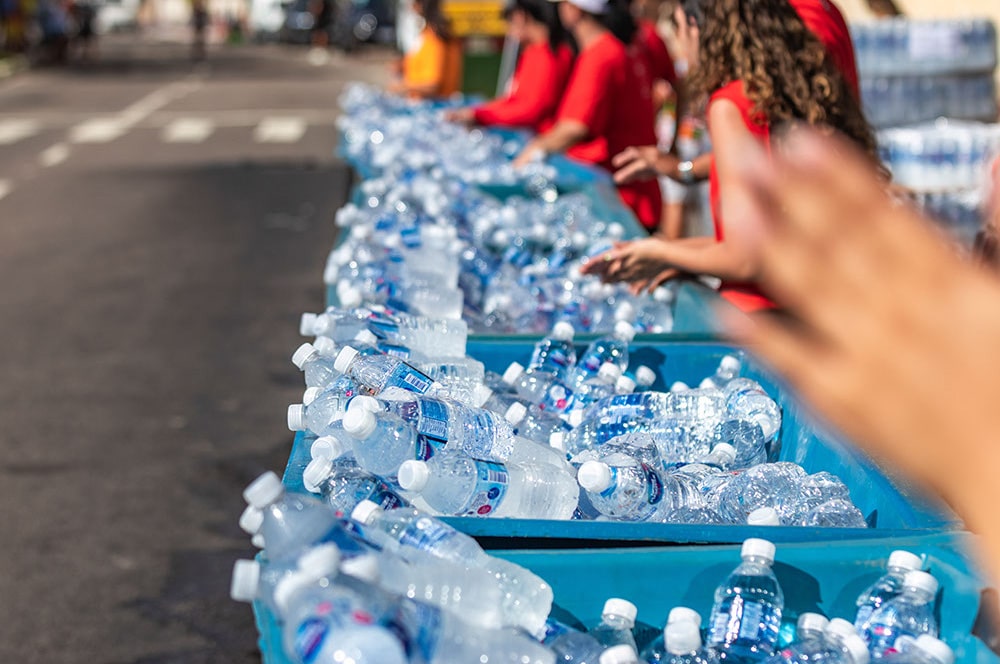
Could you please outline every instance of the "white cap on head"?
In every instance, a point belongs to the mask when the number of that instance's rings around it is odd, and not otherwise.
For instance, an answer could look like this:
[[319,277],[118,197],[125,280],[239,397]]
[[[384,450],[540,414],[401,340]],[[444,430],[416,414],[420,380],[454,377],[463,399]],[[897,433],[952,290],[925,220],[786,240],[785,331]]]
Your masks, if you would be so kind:
[[635,370],[635,381],[637,385],[644,387],[650,387],[656,380],[656,374],[649,366],[641,365]]
[[301,345],[293,354],[291,360],[294,365],[301,370],[303,369],[306,362],[317,351],[313,344],[306,342]]
[[337,345],[331,338],[323,336],[318,336],[312,344],[316,351],[320,353],[321,356],[328,357],[333,357],[337,350]]
[[494,391],[485,384],[479,384],[475,386],[473,393],[473,404],[481,408],[493,396]]
[[867,645],[860,635],[856,634],[848,634],[842,639],[841,645],[844,650],[853,664],[868,664],[870,658],[870,654]]
[[797,631],[801,633],[804,631],[816,631],[821,632],[825,631],[830,621],[824,616],[820,614],[811,612],[807,612],[800,615],[797,621]]
[[273,471],[267,471],[252,482],[243,492],[243,497],[248,504],[259,509],[263,509],[280,498],[284,494],[285,490],[279,477]]
[[254,535],[259,532],[263,522],[264,516],[262,510],[249,504],[241,514],[239,521],[240,528],[249,535]]
[[380,575],[379,562],[377,554],[362,554],[342,561],[340,567],[341,573],[371,583],[376,582]]
[[570,411],[568,422],[570,426],[574,428],[578,426],[583,422],[584,418],[584,411],[580,409]]
[[319,488],[321,483],[328,478],[332,470],[332,462],[330,458],[322,457],[316,457],[310,462],[303,471],[303,484],[305,489],[312,493],[319,493]]
[[829,622],[823,632],[829,635],[840,637],[857,634],[857,630],[851,622],[841,618],[834,618],[829,620]]
[[924,634],[917,637],[913,645],[923,651],[940,664],[953,664],[955,660],[955,655],[952,649],[943,641],[928,634]]
[[302,400],[302,404],[306,406],[310,405],[323,390],[325,388],[319,387],[309,387],[304,390]]
[[374,333],[367,329],[362,329],[355,335],[353,340],[363,345],[374,346],[378,344],[379,339]]
[[680,622],[688,622],[700,627],[701,623],[701,615],[696,611],[688,607],[679,606],[673,608],[668,615],[667,625]]
[[904,577],[903,586],[915,588],[926,592],[932,595],[936,594],[939,586],[938,582],[931,574],[921,571],[908,571]]
[[549,446],[563,453],[566,453],[566,447],[565,432],[561,431],[554,431],[550,434],[549,441]]
[[600,461],[590,460],[582,464],[578,470],[577,477],[578,482],[585,490],[593,492],[600,492],[605,490],[611,485],[613,477],[611,469],[609,465]]
[[355,507],[351,514],[351,519],[365,525],[369,525],[374,521],[375,517],[383,511],[378,504],[368,500],[363,500]]
[[638,664],[637,654],[630,644],[620,644],[611,647],[603,651],[599,657],[598,664]]
[[675,381],[669,388],[670,393],[675,393],[689,391],[691,388],[685,383],[681,381]]
[[360,439],[367,439],[375,430],[377,426],[377,421],[375,415],[371,412],[363,408],[356,408],[348,410],[343,419],[344,430],[348,433]]
[[672,655],[681,655],[693,652],[699,649],[702,644],[700,632],[700,626],[689,621],[668,623],[664,630],[665,649]]
[[523,365],[517,362],[512,362],[504,372],[502,376],[503,382],[511,386],[525,371]]
[[616,381],[621,375],[621,369],[617,364],[610,362],[604,362],[599,368],[597,375],[607,381]]
[[768,506],[764,506],[753,511],[748,515],[747,524],[753,526],[776,526],[780,525],[780,520],[777,511],[773,508]]
[[257,597],[260,575],[260,565],[257,561],[249,560],[237,560],[233,567],[230,590],[230,596],[233,600],[243,602],[252,602]]
[[770,541],[758,538],[749,538],[743,542],[741,550],[741,557],[757,557],[762,558],[773,563],[776,550],[775,545]]
[[316,323],[319,315],[315,313],[307,313],[302,314],[300,321],[300,335],[306,337],[315,336]]
[[299,570],[318,579],[333,574],[339,570],[341,555],[337,546],[331,542],[313,547],[301,555],[297,563]]
[[350,346],[344,346],[338,354],[334,362],[334,370],[344,374],[351,363],[359,353],[357,350]]
[[719,369],[726,372],[737,373],[742,369],[742,362],[736,356],[730,355],[726,355],[720,360]]
[[303,431],[307,428],[304,422],[304,412],[305,406],[302,404],[293,404],[288,406],[286,417],[287,425],[290,431]]
[[621,598],[609,598],[605,603],[602,612],[602,616],[614,616],[622,618],[629,622],[634,623],[637,616],[638,608],[631,602]]
[[505,420],[512,425],[516,426],[522,422],[526,416],[527,412],[527,409],[523,403],[515,402],[510,405],[504,415]]
[[352,446],[349,441],[336,436],[327,435],[317,438],[312,444],[310,448],[310,454],[313,459],[327,459],[331,460],[336,459],[351,451]]
[[616,381],[616,391],[621,394],[630,394],[634,392],[636,388],[636,381],[629,377],[621,374]]
[[556,339],[567,341],[572,340],[575,334],[575,330],[572,324],[566,321],[559,321],[552,327],[551,336]]
[[904,569],[910,571],[922,569],[923,562],[921,557],[908,551],[902,550],[895,550],[890,555],[888,559],[887,567],[895,567]]
[[397,474],[398,483],[403,489],[416,492],[422,491],[426,486],[429,480],[430,474],[428,464],[420,460],[406,460],[399,468]]
[[619,320],[615,323],[614,330],[614,336],[630,343],[634,338],[636,334],[636,330],[630,322],[623,320]]

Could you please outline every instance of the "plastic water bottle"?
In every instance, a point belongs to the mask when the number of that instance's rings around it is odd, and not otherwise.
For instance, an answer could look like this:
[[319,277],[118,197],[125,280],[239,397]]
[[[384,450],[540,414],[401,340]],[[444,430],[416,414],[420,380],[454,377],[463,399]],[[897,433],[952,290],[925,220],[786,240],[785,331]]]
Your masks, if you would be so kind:
[[358,332],[367,329],[367,317],[370,312],[366,309],[331,308],[320,314],[310,313],[303,313],[300,322],[300,334],[305,337],[320,336],[332,339],[335,343],[346,343],[353,339]]
[[668,660],[672,664],[709,664],[713,658],[703,647],[699,625],[689,622],[682,621],[667,625],[664,631],[664,641],[666,653],[670,656]]
[[777,505],[785,497],[795,494],[800,480],[805,477],[805,472],[798,465],[787,462],[761,464],[751,468],[735,476],[723,487],[718,495],[718,512],[731,523],[744,523],[750,513],[761,507]]
[[640,660],[652,664],[656,664],[660,662],[672,661],[672,653],[667,651],[668,629],[672,626],[686,624],[693,628],[698,636],[697,649],[701,649],[702,645],[700,632],[701,622],[701,617],[699,613],[687,607],[678,606],[671,609],[664,630],[653,641],[648,644],[640,654]]
[[831,664],[868,664],[870,660],[870,655],[863,639],[858,634],[847,634],[839,638],[828,638],[829,648],[822,661]]
[[639,664],[638,656],[634,648],[624,644],[621,644],[610,647],[601,654],[598,660],[599,664]]
[[570,431],[569,429],[559,416],[534,408],[530,410],[520,403],[514,403],[508,409],[504,416],[506,421],[517,435],[539,444],[547,445],[554,433]]
[[863,635],[868,644],[873,659],[879,659],[898,650],[897,646],[901,638],[906,637],[914,639],[923,634],[937,637],[938,627],[934,614],[934,601],[938,588],[938,583],[934,577],[923,571],[909,571],[904,577],[902,593],[887,601],[870,615],[868,626]]
[[761,507],[750,513],[747,518],[747,525],[752,526],[780,526],[781,522],[777,511],[771,507]]
[[368,320],[369,329],[378,337],[391,343],[409,348],[413,351],[429,357],[464,357],[468,332],[468,324],[461,319],[435,318],[398,313],[392,316],[382,313],[375,313]]
[[292,357],[292,363],[304,373],[305,383],[308,387],[321,386],[326,386],[330,384],[343,373],[335,368],[334,363],[324,357],[311,343],[303,343],[295,352]]
[[577,507],[578,491],[571,475],[546,464],[518,463],[499,463],[475,460],[461,453],[445,450],[426,462],[413,460],[404,463],[399,470],[399,480],[404,489],[420,493],[429,506],[444,514],[471,516],[489,516],[523,518],[569,519]]
[[586,492],[592,506],[603,515],[616,520],[641,521],[649,519],[659,510],[664,494],[664,481],[656,469],[626,454],[617,453],[607,456],[601,461],[587,461],[580,466],[577,476],[578,483]]
[[483,382],[485,375],[484,365],[480,362],[471,358],[415,358],[411,361],[424,373],[434,381],[440,385],[436,393],[464,404],[474,404],[476,390]]
[[433,381],[425,374],[400,359],[387,355],[364,356],[351,346],[345,346],[338,355],[334,364],[334,369],[339,372],[348,375],[372,394],[378,394],[388,387],[397,387],[420,394],[428,392],[434,385]]
[[[503,380],[520,398],[533,404],[538,404],[544,399],[548,390],[557,381],[555,373],[544,371],[529,371],[517,362],[512,362],[503,374]],[[565,388],[568,394],[572,392],[569,388]]]
[[868,528],[867,523],[862,513],[849,499],[837,498],[821,504],[810,510],[798,525],[821,528]]
[[726,409],[730,417],[756,422],[760,427],[766,441],[773,440],[780,430],[782,419],[780,407],[763,389],[759,384],[752,380],[745,378],[735,378],[725,385],[724,390]]
[[827,472],[820,472],[799,479],[797,483],[797,491],[779,496],[775,506],[782,518],[783,522],[789,525],[803,524],[814,509],[825,503],[838,499],[849,499],[849,492],[847,487],[835,476]]
[[615,324],[613,334],[596,339],[579,358],[574,373],[574,385],[581,385],[586,379],[595,376],[602,365],[608,362],[616,364],[622,373],[627,369],[629,358],[629,346],[635,335],[635,330],[631,323],[619,319]]
[[402,462],[412,459],[426,460],[435,453],[439,446],[432,440],[419,435],[412,426],[394,414],[385,412],[373,413],[360,407],[349,408],[343,419],[344,430],[355,439],[353,450],[355,458],[360,466],[370,472],[385,478],[394,478]]
[[581,410],[585,410],[592,404],[616,394],[617,381],[622,378],[621,371],[617,365],[609,362],[601,366],[596,376],[589,377],[579,385],[573,394],[572,408]]
[[377,476],[370,473],[359,467],[350,452],[349,442],[336,441],[343,451],[333,458],[314,458],[303,471],[303,482],[307,490],[320,495],[325,503],[339,513],[347,515],[363,500],[369,500],[378,504],[384,509],[392,509],[409,505],[407,501]]
[[737,468],[746,468],[764,463],[767,459],[767,452],[764,435],[759,425],[755,422],[746,420],[735,419],[724,421],[717,425],[713,437],[715,441],[727,443],[736,450],[736,458],[732,464]]
[[638,651],[633,633],[638,610],[636,606],[627,600],[619,598],[609,598],[605,603],[602,611],[601,622],[590,631],[591,635],[600,643],[607,648],[614,646],[623,645],[630,647],[634,656]]
[[337,424],[344,414],[351,399],[358,395],[360,388],[350,377],[341,375],[325,388],[308,388],[303,396],[303,405],[296,404],[289,406],[287,420],[289,429],[293,431],[310,431],[319,436],[326,435],[337,428]]
[[503,595],[503,608],[506,620],[516,622],[532,634],[540,633],[550,610],[553,598],[552,589],[547,583],[529,571],[511,563],[487,555],[475,540],[441,521],[428,516],[412,508],[403,508],[384,512],[374,503],[362,501],[352,514],[352,518],[360,524],[365,538],[385,551],[406,557],[408,552],[420,551],[456,564],[485,569],[494,574]]
[[565,664],[588,664],[598,661],[605,647],[590,634],[575,629],[556,620],[550,618],[545,625],[545,634],[541,642],[555,653],[558,662]]
[[657,377],[655,371],[649,367],[644,365],[641,365],[636,368],[634,373],[632,376],[638,389],[647,390],[655,383]]
[[768,661],[769,664],[810,664],[822,661],[828,649],[824,636],[824,632],[829,622],[827,618],[817,613],[802,613],[798,619],[795,639],[791,644],[775,653]]
[[556,323],[549,335],[536,344],[530,361],[527,370],[548,372],[558,375],[562,375],[576,364],[576,354],[573,342],[575,330],[570,323],[564,321]]
[[904,577],[908,572],[921,570],[922,564],[922,559],[913,553],[903,550],[896,550],[891,553],[888,559],[886,573],[860,594],[856,602],[858,608],[854,624],[860,634],[864,634],[868,631],[870,618],[875,610],[880,608],[888,601],[896,597],[902,592]]
[[899,664],[954,664],[955,654],[947,644],[936,638],[926,634],[918,637],[900,652],[883,658],[886,663]]
[[708,644],[718,653],[721,661],[739,660],[761,661],[771,655],[777,643],[784,602],[784,596],[771,568],[774,560],[775,546],[767,540],[751,538],[743,543],[741,555],[743,561],[717,590],[709,624]]
[[637,385],[634,379],[626,375],[622,375],[616,380],[614,387],[614,394],[619,395],[624,395],[633,393],[636,389]]
[[234,565],[231,580],[230,597],[236,601],[250,603],[256,601],[264,602],[271,610],[276,610],[273,596],[274,590],[279,582],[297,569],[297,565],[293,563],[278,564],[253,560],[237,560]]
[[739,376],[739,374],[742,369],[742,362],[738,357],[731,355],[726,355],[721,360],[714,374],[704,379],[701,387],[714,387],[718,389],[724,389],[726,385]]

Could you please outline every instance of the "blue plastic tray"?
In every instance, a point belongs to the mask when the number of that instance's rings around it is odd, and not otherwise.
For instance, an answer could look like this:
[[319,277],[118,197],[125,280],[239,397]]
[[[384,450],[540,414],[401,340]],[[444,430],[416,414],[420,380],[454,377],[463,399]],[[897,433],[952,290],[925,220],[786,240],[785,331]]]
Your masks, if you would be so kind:
[[[984,586],[963,555],[971,539],[967,534],[955,533],[902,538],[832,542],[821,545],[779,544],[774,568],[785,595],[784,625],[787,630],[801,613],[810,611],[853,620],[855,598],[883,572],[890,551],[901,548],[926,556],[927,566],[941,585],[938,599],[940,635],[956,651],[956,661],[965,664],[1000,661],[982,642],[991,636],[974,634]],[[529,568],[552,585],[557,608],[553,611],[564,621],[588,623],[595,621],[606,598],[623,597],[635,603],[639,609],[637,634],[647,640],[662,626],[670,609],[679,605],[691,607],[707,619],[713,600],[713,591],[740,560],[737,545],[633,549],[554,551],[494,551],[490,552]],[[281,648],[281,631],[273,616],[264,606],[253,605],[260,636],[259,644],[265,664],[290,664]]]

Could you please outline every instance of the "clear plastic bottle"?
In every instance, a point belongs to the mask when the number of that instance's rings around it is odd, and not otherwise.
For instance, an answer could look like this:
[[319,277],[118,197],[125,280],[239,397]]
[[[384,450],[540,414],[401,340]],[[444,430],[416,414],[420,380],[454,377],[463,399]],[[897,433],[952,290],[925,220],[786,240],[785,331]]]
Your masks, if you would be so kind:
[[556,620],[550,618],[545,625],[545,635],[541,640],[543,644],[554,652],[559,663],[563,664],[590,664],[598,661],[605,647],[590,634],[575,629]]
[[734,476],[721,490],[718,496],[718,510],[721,516],[731,523],[744,523],[751,512],[761,507],[777,505],[788,496],[797,494],[799,481],[805,477],[805,473],[800,466],[787,462],[777,462],[758,465]]
[[330,384],[343,373],[335,368],[334,363],[324,356],[311,343],[303,343],[292,356],[292,363],[304,373],[306,387],[324,387]]
[[797,491],[779,496],[776,507],[785,524],[802,524],[813,509],[832,500],[839,499],[849,499],[849,491],[840,479],[828,472],[820,472],[801,478],[797,483]]
[[600,461],[594,460],[584,462],[578,470],[577,479],[580,485],[586,492],[592,506],[605,516],[615,520],[643,521],[652,518],[658,511],[664,495],[664,481],[658,470],[631,456],[616,452]]
[[566,432],[570,430],[559,416],[535,408],[529,409],[520,403],[514,403],[508,409],[504,416],[506,421],[517,435],[539,444],[548,444],[553,433]]
[[621,371],[617,365],[609,362],[601,366],[597,374],[583,381],[573,393],[573,400],[571,405],[573,409],[585,410],[591,405],[603,399],[616,395],[617,381],[622,378]]
[[619,644],[611,647],[604,651],[600,656],[598,660],[599,664],[639,664],[638,656],[634,648],[624,644]]
[[713,387],[719,389],[723,389],[726,385],[739,376],[742,369],[742,363],[740,359],[733,355],[726,355],[721,360],[714,374],[703,380],[702,387]]
[[321,314],[309,313],[302,314],[300,325],[300,334],[305,337],[320,336],[332,339],[335,343],[346,343],[353,339],[358,332],[367,329],[367,317],[370,312],[365,309],[356,309],[330,308]]
[[527,370],[547,372],[561,375],[576,364],[576,353],[573,341],[575,330],[570,323],[564,321],[556,323],[549,335],[536,344],[530,361]]
[[934,602],[938,587],[936,579],[928,573],[920,571],[910,571],[904,576],[902,593],[887,601],[870,615],[868,626],[863,635],[868,644],[873,659],[879,659],[896,651],[899,640],[904,637],[914,639],[923,634],[937,637],[938,627],[934,614]]
[[[640,660],[649,664],[655,664],[674,661],[674,651],[682,649],[680,645],[676,643],[678,638],[689,646],[695,646],[688,653],[698,652],[705,663],[711,660],[709,653],[703,649],[700,631],[701,623],[701,616],[695,611],[687,607],[674,607],[670,612],[665,626],[660,635],[646,646],[640,654]],[[686,628],[683,634],[669,631],[672,627],[676,628],[683,624]],[[675,641],[671,646],[671,650],[668,650],[668,641]],[[694,636],[697,637],[697,645],[694,644]],[[679,653],[683,657],[686,651]]]
[[763,433],[759,425],[755,422],[744,420],[727,420],[717,425],[713,437],[715,441],[727,443],[733,446],[737,453],[734,463],[735,468],[746,468],[765,463],[767,459],[767,452]]
[[860,594],[856,602],[858,608],[854,624],[860,634],[865,634],[869,628],[869,620],[873,613],[888,601],[896,597],[902,592],[904,577],[908,572],[920,570],[923,564],[920,556],[904,550],[896,550],[891,553],[888,559],[886,573]]
[[777,643],[785,597],[771,568],[774,560],[775,546],[767,540],[751,538],[743,543],[741,555],[743,561],[716,591],[714,604],[709,622],[708,645],[716,651],[721,661],[761,661],[772,654]]
[[837,498],[818,505],[808,512],[801,522],[802,526],[822,528],[868,528],[867,523],[862,513],[850,500]]
[[[547,371],[529,371],[517,362],[512,362],[503,374],[503,382],[511,387],[518,397],[533,404],[541,403],[550,387],[554,384],[562,385],[554,373]],[[573,392],[564,386],[567,395]]]
[[414,549],[460,565],[485,569],[494,575],[503,594],[503,609],[506,617],[517,617],[517,622],[531,634],[540,634],[551,607],[553,596],[551,586],[529,571],[514,564],[487,555],[475,540],[441,521],[428,516],[412,508],[403,508],[384,512],[374,503],[362,501],[352,514],[352,519],[361,524],[365,538],[385,551],[405,556]]
[[836,639],[830,639],[828,652],[822,661],[828,664],[868,664],[870,660],[870,655],[863,639],[858,634],[848,634]]
[[760,385],[751,379],[743,378],[736,378],[726,384],[724,390],[726,410],[731,417],[756,422],[760,427],[766,441],[770,441],[775,438],[780,430],[782,419],[781,408],[763,389]]
[[369,392],[376,395],[389,387],[397,387],[420,394],[426,393],[435,386],[433,381],[426,375],[407,363],[395,357],[387,355],[364,356],[351,346],[345,346],[338,355],[334,363],[334,369],[339,372],[348,375]]
[[398,313],[392,316],[382,313],[375,313],[368,320],[369,329],[381,339],[409,348],[413,351],[429,357],[463,357],[465,353],[468,330],[467,322],[459,319],[435,318]]
[[589,378],[595,376],[602,365],[608,362],[615,363],[623,374],[627,368],[629,360],[629,345],[634,338],[636,333],[632,324],[623,320],[618,320],[614,326],[614,332],[610,335],[601,337],[592,342],[578,360],[573,376],[572,385],[579,385]]
[[432,456],[438,448],[434,441],[419,435],[412,426],[394,414],[385,412],[373,413],[361,407],[349,408],[343,419],[344,430],[355,439],[353,448],[354,456],[360,466],[370,472],[385,478],[393,478],[402,463],[407,460],[414,459],[426,460]]
[[947,644],[936,638],[926,634],[918,637],[900,652],[883,658],[886,664],[932,664],[955,664],[955,654]]
[[391,487],[377,476],[359,467],[350,452],[349,444],[341,443],[345,450],[333,458],[314,458],[303,471],[303,482],[307,490],[320,495],[324,502],[340,514],[347,515],[363,500],[369,500],[378,504],[385,510],[406,506],[408,502]]
[[798,617],[795,641],[777,652],[768,660],[768,664],[813,664],[822,661],[828,649],[824,634],[829,622],[827,618],[817,613],[803,613]]
[[523,518],[570,519],[577,506],[578,491],[571,475],[547,464],[529,463],[499,463],[475,460],[460,452],[445,450],[426,462],[409,461],[400,466],[399,483],[407,490],[418,492],[432,508],[444,514],[471,516],[487,516]]
[[273,611],[277,608],[274,602],[274,590],[279,582],[298,568],[294,562],[281,564],[277,564],[252,560],[237,560],[234,565],[231,579],[230,596],[233,600],[248,603],[259,601],[264,603]]
[[308,388],[303,396],[303,405],[294,404],[288,408],[288,428],[293,431],[310,431],[319,436],[330,434],[332,428],[336,428],[336,424],[342,417],[350,400],[359,394],[359,386],[349,376],[340,376],[325,388]]
[[590,630],[590,634],[600,643],[607,648],[620,645],[625,645],[631,648],[633,654],[637,654],[638,650],[633,632],[638,610],[633,603],[621,598],[609,598],[605,603],[602,611],[601,622]]

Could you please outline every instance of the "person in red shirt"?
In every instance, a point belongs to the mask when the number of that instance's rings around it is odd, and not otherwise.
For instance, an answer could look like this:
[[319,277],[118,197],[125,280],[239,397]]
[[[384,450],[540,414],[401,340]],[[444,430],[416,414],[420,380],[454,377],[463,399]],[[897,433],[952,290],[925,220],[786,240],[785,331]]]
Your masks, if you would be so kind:
[[662,84],[667,83],[676,92],[678,80],[672,57],[657,29],[655,21],[647,16],[658,8],[659,4],[656,0],[633,0],[636,28],[633,45],[645,60],[646,65],[649,75],[654,87],[654,106],[659,107],[665,102],[665,91]]
[[[655,143],[655,118],[651,95],[651,87],[643,58],[629,54],[625,47],[634,37],[635,26],[623,0],[609,7],[608,0],[566,0],[558,4],[560,19],[573,35],[580,50],[558,110],[555,125],[529,143],[514,165],[521,165],[551,153],[564,152],[571,158],[612,170],[612,157],[628,147]],[[660,222],[662,204],[658,182],[646,181],[626,184],[618,188],[622,198],[645,228],[656,228]]]
[[875,139],[856,98],[817,38],[810,32],[786,0],[685,0],[677,15],[678,33],[694,69],[687,82],[694,98],[707,99],[707,120],[714,153],[710,169],[710,197],[716,237],[666,241],[654,238],[622,244],[584,267],[585,271],[602,275],[606,280],[632,282],[634,290],[652,289],[680,273],[708,274],[722,279],[722,295],[746,311],[771,305],[754,285],[760,270],[755,251],[728,236],[727,225],[740,223],[741,205],[738,189],[726,196],[728,186],[740,173],[740,157],[747,145],[762,144],[769,152],[773,144],[773,129],[799,122],[839,131],[863,149],[873,163],[878,163]]
[[567,41],[565,31],[559,19],[555,5],[547,0],[515,0],[503,10],[509,25],[508,35],[524,46],[506,96],[476,107],[454,110],[447,115],[448,119],[455,122],[488,126],[525,127],[537,132],[544,132],[554,124],[556,112],[572,67],[574,54]]

